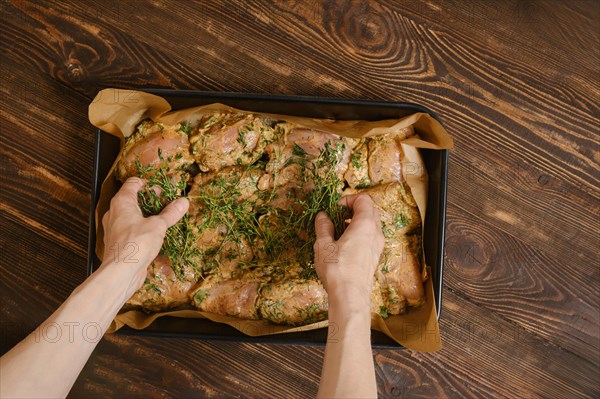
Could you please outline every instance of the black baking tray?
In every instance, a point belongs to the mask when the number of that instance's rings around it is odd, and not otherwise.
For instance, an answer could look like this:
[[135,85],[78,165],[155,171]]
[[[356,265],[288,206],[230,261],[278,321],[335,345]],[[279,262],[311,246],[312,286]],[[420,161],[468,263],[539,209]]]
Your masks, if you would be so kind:
[[[433,112],[422,106],[410,103],[403,103],[297,96],[289,96],[237,93],[223,93],[192,91],[180,91],[160,89],[141,89],[165,98],[175,110],[214,103],[222,103],[242,110],[290,115],[343,120],[371,120],[396,119],[418,112],[425,112],[440,121]],[[430,267],[438,320],[441,313],[443,276],[448,158],[449,150],[434,150],[422,149],[421,151],[429,177],[427,212],[425,223],[428,227],[423,237],[426,261]],[[277,334],[258,337],[251,337],[226,324],[217,323],[204,319],[188,319],[165,316],[156,320],[144,330],[135,330],[126,326],[120,329],[117,333],[134,335],[184,337],[252,342],[260,342],[294,344],[325,344],[327,333],[326,328],[287,334]],[[96,233],[95,228],[95,209],[99,198],[101,186],[119,152],[120,141],[113,136],[98,129],[96,135],[88,250],[88,273],[91,274],[99,265],[99,260],[95,254]],[[372,331],[372,342],[374,347],[393,348],[403,347],[379,331]]]

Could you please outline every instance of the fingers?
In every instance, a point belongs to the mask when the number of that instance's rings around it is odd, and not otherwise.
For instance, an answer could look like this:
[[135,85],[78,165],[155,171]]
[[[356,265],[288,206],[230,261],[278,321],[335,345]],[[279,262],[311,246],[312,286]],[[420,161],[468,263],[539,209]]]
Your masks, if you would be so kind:
[[105,231],[107,227],[109,222],[109,213],[108,211],[103,215],[102,220],[102,226]]
[[157,218],[163,221],[167,227],[170,227],[179,221],[185,214],[189,208],[189,200],[186,198],[180,198],[170,203],[163,209],[159,215],[153,216],[153,218]]
[[339,203],[343,206],[347,207],[353,211],[353,220],[366,218],[370,219],[377,216],[376,210],[373,202],[370,196],[366,194],[356,194],[354,195],[349,195],[342,198]]
[[315,221],[316,239],[319,241],[334,241],[334,226],[332,222],[328,216],[325,212],[322,211],[317,214]]
[[373,227],[375,228],[375,236],[378,240],[383,241],[382,225],[379,213],[370,196],[366,194],[356,194],[343,197],[339,204],[346,206],[352,210],[353,214],[350,225],[348,228],[351,231],[357,230],[364,231]]
[[143,188],[145,184],[144,180],[137,177],[132,177],[127,179],[119,191],[115,195],[111,201],[111,209],[112,207],[129,210],[134,210],[141,213],[141,212],[138,206],[138,197],[137,193]]

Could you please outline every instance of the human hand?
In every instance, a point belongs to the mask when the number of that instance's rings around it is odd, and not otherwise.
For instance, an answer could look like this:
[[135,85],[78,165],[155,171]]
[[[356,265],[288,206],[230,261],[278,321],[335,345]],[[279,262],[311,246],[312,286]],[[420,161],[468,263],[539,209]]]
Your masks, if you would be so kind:
[[349,225],[339,239],[335,241],[333,224],[325,212],[320,212],[315,221],[315,226],[317,239],[314,246],[316,271],[328,294],[330,303],[357,305],[362,309],[369,309],[371,292],[373,284],[373,276],[384,246],[384,238],[379,214],[370,197],[364,194],[345,196],[340,203],[353,211],[353,216]]
[[110,209],[104,216],[102,220],[104,231],[104,247],[103,266],[110,264],[112,268],[116,265],[122,268],[128,268],[132,273],[132,282],[131,286],[134,291],[140,288],[146,276],[146,268],[159,253],[168,227],[172,226],[180,220],[187,211],[189,206],[189,201],[184,198],[180,198],[167,205],[159,215],[144,217],[138,205],[138,192],[145,186],[145,181],[135,176],[127,180],[110,202]]

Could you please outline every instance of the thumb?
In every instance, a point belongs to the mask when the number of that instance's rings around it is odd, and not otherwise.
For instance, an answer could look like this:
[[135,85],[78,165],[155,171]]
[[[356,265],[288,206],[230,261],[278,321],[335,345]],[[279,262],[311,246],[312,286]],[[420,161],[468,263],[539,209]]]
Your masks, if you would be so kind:
[[161,212],[161,213],[153,217],[162,219],[169,228],[176,223],[184,216],[187,211],[189,207],[189,200],[186,198],[180,198],[174,201],[173,201],[166,206]]
[[332,222],[328,216],[325,212],[322,211],[317,214],[315,221],[316,240],[326,242],[334,241],[334,226]]

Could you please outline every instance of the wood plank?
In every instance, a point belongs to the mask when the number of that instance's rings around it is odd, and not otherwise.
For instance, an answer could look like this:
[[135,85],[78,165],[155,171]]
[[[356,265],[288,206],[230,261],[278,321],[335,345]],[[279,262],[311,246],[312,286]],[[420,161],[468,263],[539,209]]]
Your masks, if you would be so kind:
[[[378,349],[375,354],[380,397],[599,397],[596,375],[600,367],[598,238],[600,209],[598,127],[600,83],[598,76],[600,3],[591,1],[471,2],[400,1],[360,2],[341,1],[313,2],[135,2],[60,2],[14,0],[2,2],[0,70],[6,81],[0,91],[3,136],[0,225],[3,232],[0,282],[2,354],[45,318],[84,277],[92,140],[85,112],[90,99],[100,87],[155,87],[316,95],[410,101],[427,105],[440,115],[456,141],[450,168],[446,285],[441,326],[444,349],[436,355]],[[111,335],[99,345],[71,394],[75,397],[131,396],[135,397],[212,396],[297,397],[315,396],[322,359],[322,348],[260,345]]]
[[4,211],[0,211],[0,225],[7,240],[2,239],[0,263],[0,271],[4,277],[0,283],[0,311],[2,315],[0,319],[1,330],[0,353],[4,353],[14,346],[48,317],[86,276],[85,265],[86,258],[75,254],[68,248],[62,246],[50,237],[39,234],[39,231],[23,225],[21,220],[13,220]]
[[[1,153],[3,157],[2,170],[2,197],[7,204],[4,210],[10,214],[13,220],[20,220],[22,224],[38,230],[44,235],[53,237],[59,242],[85,258],[87,251],[88,225],[93,154],[94,128],[87,121],[86,111],[88,100],[62,86],[49,84],[30,69],[9,61],[3,62],[3,70],[9,78],[3,88],[4,99],[11,101],[3,101],[3,130],[11,140],[5,140]],[[20,87],[31,85],[35,84],[35,96],[21,94]],[[60,108],[60,118],[56,113],[59,104],[63,104]]]
[[484,397],[507,397],[511,398],[548,397],[597,397],[600,393],[596,373],[598,367],[587,359],[580,357],[529,333],[522,328],[461,298],[452,292],[444,291],[444,316],[441,321],[441,328],[444,345],[443,351],[433,354],[418,354],[426,362],[432,362],[444,370],[444,374],[458,376],[465,384],[482,392]]
[[[523,329],[447,291],[445,295],[446,307],[441,326],[445,345],[441,352],[433,354],[419,353],[403,350],[375,350],[375,357],[380,397],[593,397],[600,393],[594,374],[595,366],[588,361],[565,350],[533,336]],[[232,396],[241,395],[255,397],[311,397],[315,395],[323,352],[322,348],[286,345],[236,344],[228,342],[136,337],[124,337],[117,334],[105,337],[76,383],[75,391],[86,391],[93,397],[123,395],[161,397],[169,395],[182,396]],[[303,359],[291,365],[290,359]],[[213,372],[216,367],[219,371],[218,376]]]
[[600,363],[600,343],[597,338],[600,327],[600,316],[597,311],[600,305],[596,287],[588,282],[597,279],[598,269],[590,270],[590,275],[580,274],[574,264],[566,264],[552,257],[493,227],[477,215],[470,214],[461,209],[451,208],[448,217],[444,284],[447,288],[474,303],[485,308],[535,334],[590,361],[598,367]]
[[[518,172],[532,170],[539,171],[539,176],[529,176],[532,178],[537,178],[558,180],[563,187],[561,191],[567,194],[562,197],[560,202],[562,210],[560,218],[546,222],[547,216],[550,212],[556,212],[557,205],[540,199],[546,194],[542,192],[534,192],[532,198],[527,198],[530,206],[524,209],[525,213],[537,221],[542,223],[538,230],[544,230],[554,227],[556,220],[565,221],[564,225],[568,228],[567,236],[572,237],[583,229],[588,235],[588,243],[589,241],[589,235],[597,231],[597,224],[593,224],[586,223],[582,225],[581,221],[586,219],[591,219],[599,213],[597,204],[592,201],[592,215],[589,214],[589,201],[598,198],[598,190],[590,190],[584,186],[583,189],[587,191],[590,196],[582,205],[580,202],[580,197],[573,198],[573,201],[566,201],[565,196],[569,196],[571,191],[569,186],[574,185],[574,188],[582,188],[578,186],[579,182],[571,178],[562,180],[560,175],[554,175],[556,167],[548,167],[548,162],[544,161],[546,166],[538,170],[537,158],[547,160],[549,156],[541,156],[541,153],[531,155],[525,163],[520,160],[523,147],[511,148],[501,148],[503,144],[517,142],[517,136],[530,136],[536,143],[535,147],[526,142],[527,147],[544,149],[546,153],[550,147],[554,158],[562,160],[563,159],[575,162],[576,160],[569,154],[564,153],[560,148],[551,145],[544,138],[544,136],[537,136],[533,134],[532,127],[527,125],[522,121],[510,119],[505,116],[509,112],[505,110],[501,113],[495,111],[490,103],[473,101],[468,102],[468,100],[478,100],[474,99],[465,98],[465,93],[457,92],[450,86],[442,93],[444,100],[439,97],[434,96],[434,100],[440,99],[440,102],[433,107],[441,108],[439,113],[442,115],[451,132],[457,136],[457,151],[466,150],[464,153],[458,153],[458,159],[461,160],[466,156],[470,156],[469,165],[484,165],[491,170],[482,171],[484,174],[493,170],[498,161],[498,157],[504,158],[514,161],[497,167],[506,170],[516,167]],[[582,140],[578,141],[570,141],[570,137],[562,137],[572,131],[582,130],[576,126],[568,125],[563,129],[553,133],[559,142],[575,142],[578,148],[593,148],[593,143],[592,139],[585,139],[586,135],[579,135]],[[518,175],[516,180],[513,175],[509,174],[513,178],[503,187],[507,193],[507,196],[512,196],[513,192],[530,194],[530,182],[524,181]],[[497,132],[490,128],[485,126],[483,121],[479,121],[472,111],[468,110],[466,104],[466,100],[470,107],[475,106],[487,116],[485,122],[496,123],[492,121],[506,121],[506,125],[512,125],[510,130],[500,126],[501,131]],[[147,24],[142,24],[143,21],[137,21],[138,15],[144,13],[136,13],[124,19],[125,25],[130,24],[139,23],[140,25],[138,29],[133,30],[133,26],[131,26],[132,31],[139,32],[141,41],[145,36],[152,34],[149,27],[147,32],[143,29]],[[165,49],[165,51],[172,51],[173,58],[179,56],[178,50],[183,50],[183,48],[178,48],[179,43],[175,43],[175,45]],[[421,87],[421,97],[412,97],[408,99],[412,101],[420,100],[431,101],[423,97],[428,94],[426,88]],[[487,196],[491,198],[495,197],[495,191],[498,187],[491,187],[485,186]],[[514,82],[506,82],[501,86],[510,88],[517,87],[522,91],[526,88],[522,85],[515,85]],[[175,14],[172,19],[180,24],[184,21],[185,15]],[[487,145],[481,148],[482,139],[494,143],[494,147],[490,149]],[[588,175],[595,175],[595,171],[597,166],[597,162],[591,165],[592,169],[585,173]],[[77,12],[76,6],[71,12],[70,18],[81,17]],[[197,54],[189,62],[195,63],[199,62]],[[110,10],[102,14],[103,17],[111,17]],[[463,174],[472,172],[462,168],[458,171]],[[512,109],[517,116],[524,114],[516,109]],[[536,115],[549,115],[550,111],[546,110],[542,113]],[[552,249],[554,245],[546,245],[543,249]],[[428,46],[432,47],[440,44],[436,44],[433,40]],[[474,87],[479,83],[483,84],[483,82],[471,82]],[[127,87],[136,86],[135,80]],[[585,159],[592,159],[591,154],[587,154]],[[498,133],[507,135],[503,139]],[[167,26],[162,29],[168,30],[172,27]],[[121,20],[113,20],[113,24],[117,23]],[[498,223],[506,225],[501,219]],[[414,81],[418,76],[410,77]],[[591,248],[582,244],[582,248]],[[118,11],[117,15],[113,15],[113,19],[118,17]],[[571,212],[574,207],[577,212]],[[236,49],[230,48],[231,51],[237,51]],[[190,30],[196,26],[189,26]],[[492,87],[499,87],[495,83]],[[156,75],[158,80],[161,75]],[[98,76],[98,80],[104,77]],[[233,91],[238,88],[232,87]],[[154,26],[152,31],[156,32]],[[443,69],[448,69],[445,65]],[[495,145],[500,143],[500,147]],[[228,16],[219,16],[224,18]],[[229,25],[224,22],[223,25]],[[80,12],[84,13],[85,9]],[[148,10],[150,14],[153,12]],[[439,60],[435,62],[443,62]],[[406,83],[402,81],[398,83]],[[593,184],[593,180],[589,182]],[[513,190],[509,190],[512,186]],[[190,86],[183,86],[187,88]],[[175,12],[167,10],[169,12]]]
[[[466,210],[474,214],[484,214],[485,220],[522,239],[535,248],[539,248],[559,260],[546,266],[553,268],[551,272],[562,270],[574,238],[581,242],[579,256],[583,266],[566,266],[569,274],[556,282],[559,286],[564,283],[568,290],[590,277],[596,268],[597,255],[592,245],[600,228],[598,216],[600,212],[593,196],[582,194],[569,184],[549,175],[550,169],[542,172],[515,157],[517,149],[512,149],[510,154],[512,162],[499,162],[498,147],[486,148],[481,151],[475,151],[482,143],[472,135],[460,134],[461,129],[470,134],[483,125],[470,115],[472,124],[466,124],[455,104],[462,104],[464,93],[456,92],[443,93],[447,103],[453,102],[453,112],[448,113],[447,125],[454,132],[459,132],[458,137],[461,146],[456,150],[457,154],[450,177],[454,183],[450,187],[449,197],[452,204],[468,204]],[[121,21],[124,26],[132,28],[135,23],[140,24],[142,28],[135,31],[140,41],[145,39],[144,35],[152,33],[148,24],[142,24],[141,13],[134,13]],[[447,44],[437,37],[434,30],[430,29],[419,39],[432,41],[421,45],[431,47]],[[471,98],[480,108],[485,107],[489,119],[507,119],[504,115],[494,114],[489,104],[478,102],[479,98]],[[180,24],[185,22],[187,10],[161,10],[173,14],[173,20]],[[207,7],[204,11],[216,19],[233,17],[219,9]],[[192,43],[183,41],[165,49],[173,55]],[[74,8],[69,16],[82,19],[92,11]],[[105,18],[113,18],[112,23],[116,25],[120,13],[107,11],[101,15]],[[554,233],[559,228],[567,239],[554,242]],[[438,60],[432,59],[448,70],[448,62],[440,59],[444,49],[440,49]],[[519,201],[519,206],[524,210],[515,216],[513,205],[516,197]],[[505,142],[515,143],[514,133],[506,131]],[[489,201],[479,202],[466,201],[476,194]],[[490,140],[495,133],[488,128],[484,133],[485,140]],[[247,56],[230,46],[234,57]],[[168,22],[163,28],[164,32],[174,28]],[[215,35],[213,31],[207,28],[203,35]],[[554,196],[552,201],[547,200],[551,191]],[[471,42],[472,49],[481,44]],[[564,158],[564,154],[558,153],[557,158]],[[506,87],[525,87],[512,84]],[[543,178],[544,185],[539,183],[539,178]],[[587,144],[583,136],[582,147]],[[484,86],[482,81],[482,90],[491,85]],[[523,238],[524,230],[529,233]],[[456,169],[458,176],[452,173]],[[230,26],[224,22],[222,26]],[[166,35],[161,38],[166,41]]]
[[[588,111],[558,95],[562,87],[555,87],[551,78],[531,69],[512,74],[502,72],[509,68],[523,68],[532,62],[514,65],[514,52],[491,54],[485,35],[476,42],[469,34],[454,38],[455,32],[437,31],[438,24],[431,23],[431,27],[420,27],[418,22],[401,18],[402,7],[395,3],[383,8],[351,7],[346,3],[321,9],[310,3],[289,5],[289,10],[282,4],[272,8],[263,3],[226,7],[207,5],[197,11],[191,5],[174,7],[150,4],[146,12],[135,13],[123,20],[117,20],[118,13],[104,12],[103,17],[131,32],[141,41],[153,36],[169,55],[195,65],[213,62],[214,54],[202,54],[202,44],[218,41],[230,60],[245,65],[244,74],[236,76],[238,81],[248,75],[265,84],[262,91],[273,89],[273,79],[284,79],[287,84],[300,88],[313,87],[323,90],[323,85],[298,80],[293,71],[317,69],[327,65],[347,64],[347,68],[328,69],[330,82],[349,89],[353,98],[366,93],[368,97],[387,98],[395,94],[410,100],[459,111],[476,108],[480,111],[472,127],[474,132],[489,124],[511,139],[500,143],[515,145],[517,150],[528,152],[534,165],[541,166],[536,160],[542,154],[554,156],[552,160],[564,166],[574,163],[580,168],[570,177],[591,190],[598,181],[593,171],[597,168],[589,164],[589,144],[593,142],[584,134],[585,128],[598,130],[593,117],[598,114],[598,104],[592,100]],[[369,15],[360,22],[383,31],[406,47],[399,50],[420,52],[425,59],[404,59],[403,54],[393,54],[396,58],[386,59],[389,45],[367,41],[375,34],[362,25],[351,43],[342,26],[353,26],[350,22],[344,25],[335,18],[349,18],[362,12]],[[556,83],[571,88],[579,98],[594,99],[587,94],[589,87],[582,82],[564,80]],[[288,65],[284,62],[293,54],[298,56],[306,51],[324,57],[318,61],[305,57],[304,64]],[[174,43],[169,43],[169,33],[177,25],[195,34]],[[170,17],[161,27],[148,24],[144,16],[159,12]],[[238,26],[251,21],[256,23],[248,39],[241,44]],[[529,57],[535,62],[538,58],[543,71],[554,66],[547,63],[548,55],[539,49]],[[359,76],[347,73],[368,55],[374,62],[360,66],[369,69]],[[496,24],[506,52],[514,39],[500,28],[501,21]],[[580,40],[588,46],[594,43],[593,35],[577,32]],[[548,148],[529,147],[541,138],[553,150],[547,154]],[[195,19],[200,14],[211,23],[199,26]],[[566,123],[558,133],[552,121],[557,119]],[[536,132],[548,128],[555,136],[542,136]],[[295,37],[288,35],[286,42],[282,27],[296,33]],[[571,143],[588,156],[568,150]],[[254,59],[257,48],[265,48],[258,60]],[[477,11],[464,6],[457,8],[465,13]],[[231,90],[249,90],[249,87],[236,87],[233,80]],[[370,79],[385,69],[385,78]],[[345,94],[336,89],[327,91],[329,95]],[[264,71],[270,71],[272,77],[263,80]],[[347,12],[334,13],[330,11],[345,7]],[[320,26],[321,18],[325,19],[328,30]],[[552,168],[552,172],[565,175],[560,168]],[[501,4],[510,9],[516,5],[508,3]],[[77,16],[86,20],[83,9]],[[495,136],[496,131],[488,131],[489,136]],[[292,22],[299,17],[303,24]],[[482,10],[483,17],[491,12]],[[405,95],[396,89],[406,90]]]

